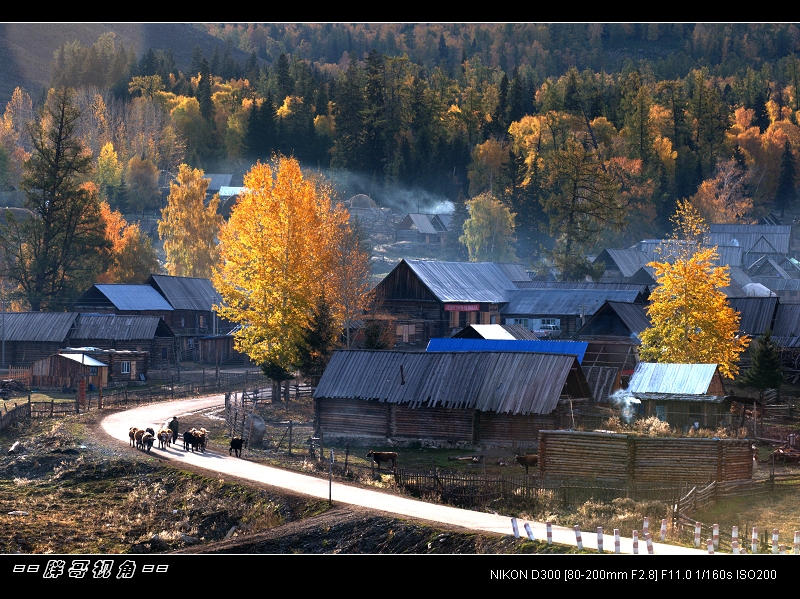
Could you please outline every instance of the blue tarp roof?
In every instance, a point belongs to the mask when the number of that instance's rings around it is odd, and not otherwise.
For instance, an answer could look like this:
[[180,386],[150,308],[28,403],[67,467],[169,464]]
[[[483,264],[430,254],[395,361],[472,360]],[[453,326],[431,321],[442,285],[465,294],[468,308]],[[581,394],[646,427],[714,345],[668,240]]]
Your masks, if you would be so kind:
[[576,355],[579,363],[581,364],[589,342],[549,340],[503,340],[481,339],[443,338],[434,338],[429,341],[426,352],[471,352],[475,351],[492,352],[503,351]]

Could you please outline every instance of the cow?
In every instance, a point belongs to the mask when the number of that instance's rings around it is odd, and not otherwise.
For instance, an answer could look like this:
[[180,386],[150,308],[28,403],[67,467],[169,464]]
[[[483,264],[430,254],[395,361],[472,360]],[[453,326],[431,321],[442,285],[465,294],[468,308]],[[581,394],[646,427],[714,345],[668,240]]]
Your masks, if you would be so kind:
[[137,429],[134,434],[135,444],[136,449],[143,449],[144,447],[142,441],[144,434],[148,434],[146,430],[142,429]]
[[529,469],[530,466],[538,466],[538,454],[532,454],[530,455],[515,455],[515,461],[525,468],[527,476]]
[[153,435],[146,430],[142,436],[141,443],[141,449],[148,452],[151,450],[155,439]]
[[197,448],[198,441],[195,437],[193,430],[183,432],[184,448],[185,451],[195,451]]
[[130,445],[132,448],[135,444],[135,436],[138,429],[137,427],[130,427],[129,432]]
[[241,451],[243,447],[244,443],[243,439],[238,436],[231,438],[230,442],[229,455],[235,452],[236,457],[241,457]]
[[165,449],[170,447],[172,439],[172,432],[169,428],[159,430],[157,437],[159,444],[159,449]]
[[373,459],[373,463],[376,463],[379,469],[382,462],[391,462],[392,466],[392,471],[396,471],[396,462],[398,455],[396,452],[380,452],[371,450],[366,456],[367,458],[372,457]]

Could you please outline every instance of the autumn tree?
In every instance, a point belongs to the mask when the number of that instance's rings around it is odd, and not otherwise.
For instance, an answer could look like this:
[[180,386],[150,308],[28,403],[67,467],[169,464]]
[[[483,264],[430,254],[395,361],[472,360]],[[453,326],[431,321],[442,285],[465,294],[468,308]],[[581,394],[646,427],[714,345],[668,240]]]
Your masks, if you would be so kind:
[[142,212],[156,207],[161,196],[158,186],[158,170],[156,166],[150,159],[134,156],[128,161],[126,178],[127,196],[127,209],[134,212]]
[[690,199],[692,203],[706,221],[713,223],[748,223],[747,218],[753,210],[753,202],[747,192],[744,169],[733,160],[720,162],[716,165],[715,176],[702,182],[697,192]]
[[649,264],[655,271],[657,286],[652,293],[647,311],[652,325],[641,333],[640,358],[644,361],[671,363],[716,363],[724,377],[733,378],[738,372],[737,361],[749,343],[749,338],[738,334],[739,314],[728,304],[726,296],[721,289],[731,283],[726,267],[715,266],[717,249],[707,244],[707,226],[697,210],[688,200],[681,201],[673,218],[674,229],[672,237],[662,250],[662,259]]
[[111,245],[110,264],[108,269],[98,277],[97,282],[106,283],[141,284],[152,274],[160,272],[160,267],[155,249],[148,235],[139,227],[138,223],[129,224],[118,210],[112,210],[107,202],[103,201],[100,205],[100,212],[106,226],[106,238]]
[[219,235],[221,260],[214,273],[213,281],[224,301],[216,309],[221,318],[244,325],[235,335],[236,347],[260,365],[267,375],[273,371],[288,372],[298,364],[304,329],[308,326],[320,296],[330,302],[338,331],[342,327],[341,311],[332,289],[340,276],[336,263],[336,240],[348,220],[343,208],[333,205],[331,189],[320,178],[304,176],[296,159],[279,156],[270,164],[258,163],[244,176],[244,191],[233,208],[229,220],[222,227]]
[[550,233],[557,242],[551,256],[563,280],[576,280],[598,275],[585,255],[607,230],[620,230],[625,222],[625,208],[620,198],[620,184],[603,164],[596,152],[588,148],[580,139],[568,138],[563,149],[550,153],[545,160],[545,169],[549,192],[541,201],[550,222]]
[[469,216],[462,227],[464,232],[460,239],[467,247],[470,261],[475,262],[483,261],[506,262],[513,262],[517,260],[514,249],[514,214],[500,201],[487,192],[477,196],[467,202]]
[[176,276],[209,278],[218,259],[217,236],[224,219],[217,211],[219,200],[218,193],[205,205],[205,197],[211,179],[205,178],[202,170],[182,164],[175,181],[171,182],[167,205],[161,212],[161,218],[158,224],[159,237],[164,243],[164,249],[166,256],[166,268],[169,275]]
[[0,245],[4,254],[9,279],[18,285],[20,293],[34,311],[64,309],[75,296],[93,283],[96,276],[103,269],[108,250],[104,224],[100,216],[98,196],[80,182],[91,170],[91,158],[76,138],[76,127],[80,114],[75,105],[72,90],[50,90],[39,120],[29,126],[34,153],[26,163],[21,186],[25,195],[24,206],[31,215],[17,219],[11,212],[6,212],[6,222],[0,231]]
[[106,200],[110,205],[115,206],[119,204],[123,179],[124,166],[120,161],[112,143],[108,142],[102,148],[98,157],[95,172],[94,182],[98,185],[101,199]]

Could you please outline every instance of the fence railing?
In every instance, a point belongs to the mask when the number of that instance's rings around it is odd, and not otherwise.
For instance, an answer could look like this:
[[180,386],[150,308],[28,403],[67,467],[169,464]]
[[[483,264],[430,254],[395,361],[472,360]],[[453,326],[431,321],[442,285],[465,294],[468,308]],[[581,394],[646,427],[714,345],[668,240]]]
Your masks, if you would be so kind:
[[608,501],[621,497],[628,497],[636,501],[657,500],[673,503],[679,497],[680,487],[653,483],[641,483],[634,485],[623,485],[617,482],[597,480],[573,479],[543,475],[468,475],[447,471],[432,471],[424,472],[399,469],[395,476],[396,484],[416,496],[434,498],[444,503],[473,508],[486,506],[489,502],[500,499],[511,499],[527,501],[555,500],[565,504],[582,503],[588,501]]

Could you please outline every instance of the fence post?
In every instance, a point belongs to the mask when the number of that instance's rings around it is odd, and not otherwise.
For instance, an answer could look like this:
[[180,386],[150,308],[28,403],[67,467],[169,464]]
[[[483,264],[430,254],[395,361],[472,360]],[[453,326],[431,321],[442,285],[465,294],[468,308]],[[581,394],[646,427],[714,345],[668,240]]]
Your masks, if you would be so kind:
[[289,442],[288,455],[292,457],[292,444],[293,424],[291,419],[289,422]]

